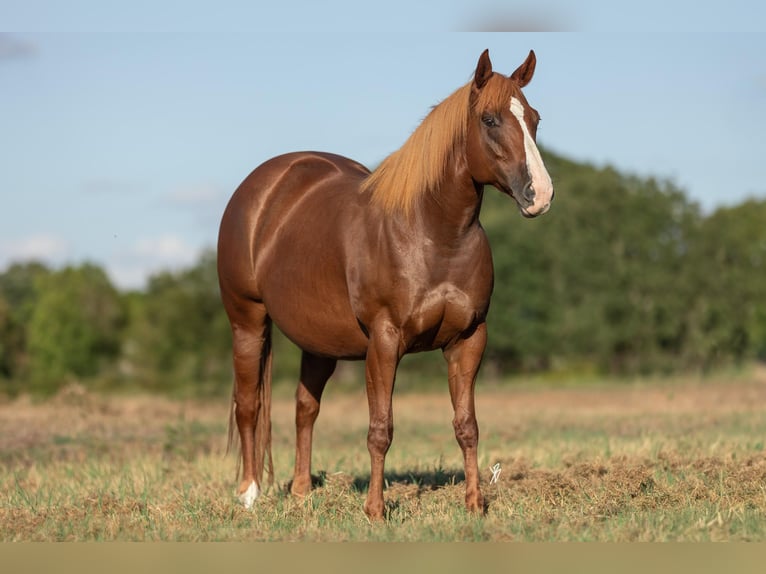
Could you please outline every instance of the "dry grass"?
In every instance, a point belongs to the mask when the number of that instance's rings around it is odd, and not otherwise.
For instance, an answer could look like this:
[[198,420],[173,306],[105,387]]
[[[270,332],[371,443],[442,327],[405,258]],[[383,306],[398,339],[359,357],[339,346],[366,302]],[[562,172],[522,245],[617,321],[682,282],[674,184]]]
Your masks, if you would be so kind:
[[[224,456],[228,407],[225,397],[215,403],[183,402],[151,397],[106,397],[71,388],[49,401],[38,404],[26,398],[0,404],[0,540],[523,540],[527,541],[578,540],[631,541],[646,540],[766,540],[766,381],[753,377],[743,380],[571,388],[479,388],[477,404],[482,435],[480,458],[488,507],[485,517],[470,516],[463,510],[462,459],[451,430],[451,412],[447,392],[395,396],[395,439],[387,461],[387,523],[371,526],[361,510],[369,473],[365,442],[367,419],[366,400],[362,394],[336,394],[329,387],[315,434],[314,468],[319,486],[305,499],[295,499],[284,493],[292,470],[293,445],[292,400],[285,396],[275,400],[273,419],[277,485],[258,502],[253,513],[234,504],[234,458]],[[494,463],[503,469],[496,484],[488,485]]]

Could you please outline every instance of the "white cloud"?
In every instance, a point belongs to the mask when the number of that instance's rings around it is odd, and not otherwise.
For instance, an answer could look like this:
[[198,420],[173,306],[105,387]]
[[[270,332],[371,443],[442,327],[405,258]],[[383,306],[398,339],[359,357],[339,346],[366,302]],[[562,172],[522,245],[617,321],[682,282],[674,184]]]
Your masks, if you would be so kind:
[[[91,260],[106,271],[113,282],[119,289],[140,289],[145,287],[150,276],[163,271],[177,271],[194,265],[199,259],[203,247],[189,243],[179,235],[167,233],[137,239],[130,245],[121,249],[117,248],[109,255]],[[51,234],[35,234],[16,240],[0,241],[0,272],[12,263],[18,262],[39,261],[54,268],[73,263],[73,257],[77,258],[70,243],[62,238]]]
[[146,269],[139,266],[135,266],[116,264],[107,264],[105,269],[111,281],[119,289],[142,289],[146,284],[149,274]]
[[61,237],[49,234],[36,234],[17,240],[7,241],[0,243],[0,260],[6,263],[11,261],[34,260],[42,261],[48,263],[57,263],[66,258],[69,253],[70,249],[69,243]]
[[200,254],[200,248],[191,245],[178,235],[170,234],[163,234],[156,236],[139,238],[128,248],[119,254],[106,264],[107,271],[112,279],[119,288],[139,289],[144,287],[149,277],[154,274],[163,271],[175,271],[193,265],[197,260]]
[[168,234],[157,237],[149,238],[144,238],[137,240],[131,252],[138,257],[166,261],[173,261],[186,260],[191,250],[180,237],[173,235]]

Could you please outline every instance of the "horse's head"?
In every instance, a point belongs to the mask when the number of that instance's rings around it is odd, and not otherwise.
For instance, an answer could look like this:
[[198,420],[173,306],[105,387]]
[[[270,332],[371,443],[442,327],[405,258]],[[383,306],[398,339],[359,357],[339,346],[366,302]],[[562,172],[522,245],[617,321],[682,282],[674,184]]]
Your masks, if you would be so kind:
[[471,113],[467,136],[467,160],[468,168],[474,180],[482,184],[491,184],[514,198],[522,214],[526,217],[534,217],[545,213],[549,208],[554,195],[553,185],[544,165],[535,141],[537,128],[540,118],[538,112],[529,105],[521,89],[531,81],[537,60],[532,50],[523,64],[508,77],[493,72],[487,49],[479,59],[472,84],[470,97]]

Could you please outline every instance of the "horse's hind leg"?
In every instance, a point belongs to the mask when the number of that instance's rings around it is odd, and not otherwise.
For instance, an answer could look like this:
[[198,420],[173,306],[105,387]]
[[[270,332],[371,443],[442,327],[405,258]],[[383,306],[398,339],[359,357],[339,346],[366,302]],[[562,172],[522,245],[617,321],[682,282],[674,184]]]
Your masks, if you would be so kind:
[[263,304],[251,303],[243,316],[232,317],[233,362],[235,375],[234,399],[234,414],[240,438],[242,461],[242,480],[237,491],[241,502],[249,509],[260,493],[265,452],[260,452],[268,447],[269,436],[256,437],[256,427],[260,432],[270,434],[270,413],[264,411],[264,391],[268,394],[271,355],[270,342],[270,321]]
[[322,393],[327,382],[336,367],[336,360],[316,356],[304,351],[302,355],[300,380],[296,394],[296,451],[294,477],[291,488],[291,493],[300,496],[307,494],[311,488],[311,460],[312,440],[314,424],[319,412]]
[[475,382],[487,340],[486,324],[482,323],[467,337],[458,340],[443,350],[448,364],[449,387],[454,413],[453,424],[457,441],[461,448],[464,458],[466,489],[465,503],[468,510],[476,512],[484,512],[484,500],[479,485],[477,453],[479,434],[475,413],[474,392]]

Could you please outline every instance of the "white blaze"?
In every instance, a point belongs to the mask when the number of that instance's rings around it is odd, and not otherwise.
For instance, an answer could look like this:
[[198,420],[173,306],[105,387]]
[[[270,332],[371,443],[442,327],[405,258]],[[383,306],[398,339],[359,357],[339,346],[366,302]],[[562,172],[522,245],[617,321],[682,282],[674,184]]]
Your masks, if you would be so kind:
[[512,96],[511,101],[510,110],[519,122],[523,133],[527,169],[532,182],[532,187],[536,193],[535,202],[544,205],[550,203],[553,189],[552,182],[550,177],[545,167],[541,156],[537,146],[529,131],[526,123],[524,120],[524,105],[516,98]]

